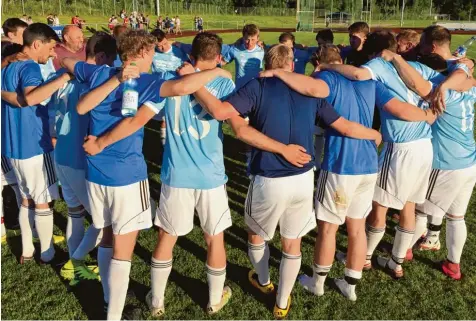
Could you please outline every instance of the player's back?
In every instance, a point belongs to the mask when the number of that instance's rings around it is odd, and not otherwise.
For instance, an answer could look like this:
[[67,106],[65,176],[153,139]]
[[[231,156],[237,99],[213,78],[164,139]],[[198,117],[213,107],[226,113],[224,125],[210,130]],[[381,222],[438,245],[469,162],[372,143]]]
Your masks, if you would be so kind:
[[[361,67],[369,69],[373,79],[382,83],[401,101],[412,104],[421,108],[429,106],[423,100],[406,86],[400,77],[397,71],[391,63],[381,58],[375,58]],[[401,120],[384,110],[381,111],[382,135],[385,142],[403,143],[427,138],[431,138],[431,128],[427,122],[409,122]]]
[[[352,81],[335,72],[325,72],[317,73],[316,78],[323,80],[328,84],[330,91],[327,100],[343,118],[360,124],[371,129],[373,120],[375,107],[377,103],[377,99],[378,83],[372,80],[366,81]],[[345,137],[340,134],[331,128],[326,131],[325,154],[321,168],[334,173],[346,175],[356,175],[376,173],[378,169],[377,149],[374,141],[357,139]]]
[[[19,108],[2,101],[1,111],[2,141],[2,154],[10,158],[20,159],[24,159],[49,152],[53,149],[49,133],[48,112],[47,108],[40,105]],[[24,61],[14,62],[1,71],[2,81],[2,90],[10,92],[16,92],[19,96],[23,96],[24,88],[41,85],[43,81],[39,64],[32,60]]]
[[[53,110],[55,114],[55,126],[57,138],[57,142],[55,148],[55,162],[61,165],[70,167],[76,169],[84,169],[86,164],[86,155],[82,146],[84,139],[88,134],[89,118],[89,113],[83,115],[79,115],[76,108],[82,93],[86,92],[88,88],[87,84],[81,83],[75,78],[60,89],[53,95],[49,104],[49,108]],[[66,70],[62,69],[57,72],[58,76]]]
[[463,93],[450,90],[446,92],[446,108],[443,114],[438,117],[436,121],[432,126],[433,133],[433,137],[432,141],[434,154],[433,163],[433,168],[448,170],[455,170],[469,167],[476,163],[476,148],[474,136],[474,105],[476,102],[476,89],[474,86],[471,90]]
[[[207,189],[215,188],[226,183],[227,179],[224,168],[222,123],[211,117],[200,105],[192,95],[172,97],[166,99],[165,108],[165,118],[167,126],[167,138],[165,146],[161,176],[161,181],[170,186],[180,188]],[[232,81],[227,78],[218,77],[206,85],[206,89],[219,99],[223,99],[233,92],[235,87]],[[162,75],[166,79],[176,78],[176,73],[166,73]]]
[[295,167],[279,155],[253,148],[250,163],[250,170],[252,174],[268,177],[282,177],[296,175],[306,172],[314,166],[314,159],[313,136],[317,113],[319,107],[324,100],[305,96],[298,93],[287,86],[284,82],[277,78],[258,78],[249,82],[243,90],[251,86],[262,87],[255,91],[260,92],[260,96],[256,97],[255,108],[249,115],[250,125],[269,137],[278,141],[284,144],[294,144],[299,145],[305,148],[307,152],[313,156],[313,160],[307,164],[302,168]]

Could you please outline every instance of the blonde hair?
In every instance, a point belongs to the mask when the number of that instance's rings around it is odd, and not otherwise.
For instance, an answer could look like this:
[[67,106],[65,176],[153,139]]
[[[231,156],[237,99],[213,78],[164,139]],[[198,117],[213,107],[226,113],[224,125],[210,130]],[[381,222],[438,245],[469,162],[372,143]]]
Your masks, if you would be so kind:
[[319,63],[332,63],[341,62],[342,60],[340,53],[340,49],[336,46],[331,44],[325,44],[320,46],[316,52],[312,55],[311,60],[311,62],[315,68]]
[[292,49],[282,44],[278,44],[271,47],[266,53],[264,58],[265,64],[265,70],[273,69],[286,68],[294,59],[294,57]]
[[156,43],[156,38],[144,30],[128,30],[119,36],[118,50],[120,57],[123,62],[131,58],[139,55],[142,50],[149,50],[154,48]]
[[397,36],[397,41],[404,40],[405,40],[415,45],[417,45],[420,41],[420,34],[413,30],[407,30],[402,30]]

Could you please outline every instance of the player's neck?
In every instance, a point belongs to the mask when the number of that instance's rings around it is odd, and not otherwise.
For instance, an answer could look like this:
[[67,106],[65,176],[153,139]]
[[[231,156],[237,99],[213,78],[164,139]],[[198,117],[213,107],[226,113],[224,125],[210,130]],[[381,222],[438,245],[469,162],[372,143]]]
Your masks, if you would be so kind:
[[437,47],[439,48],[435,48],[434,53],[437,54],[443,58],[443,59],[448,60],[453,58],[453,56],[449,48],[447,47]]
[[30,47],[25,46],[24,48],[23,46],[22,52],[30,59],[36,62],[38,62],[38,57],[34,50]]
[[200,61],[196,61],[194,65],[194,68],[199,70],[201,71],[208,70],[212,69],[216,67],[216,63],[214,62],[206,61],[198,60]]
[[87,58],[85,62],[88,64],[96,65],[96,61],[95,58]]

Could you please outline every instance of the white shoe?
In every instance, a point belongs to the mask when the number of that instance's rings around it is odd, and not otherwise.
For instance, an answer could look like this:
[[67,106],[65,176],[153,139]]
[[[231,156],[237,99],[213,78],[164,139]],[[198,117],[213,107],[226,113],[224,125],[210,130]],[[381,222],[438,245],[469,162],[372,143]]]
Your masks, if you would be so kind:
[[423,241],[419,246],[420,250],[427,250],[436,251],[440,250],[441,246],[441,244],[439,238],[436,238],[426,237]]
[[306,275],[302,275],[298,277],[299,284],[300,283],[303,287],[303,288],[309,292],[310,292],[317,296],[322,296],[324,293],[324,283],[320,286],[315,284],[313,277],[311,277]]
[[146,302],[148,306],[151,313],[152,317],[159,317],[165,314],[165,312],[164,305],[163,305],[160,307],[155,307],[153,304],[153,298],[152,289],[146,296]]
[[345,279],[339,278],[341,279],[335,279],[335,283],[336,285],[339,289],[341,293],[351,301],[356,301],[357,299],[357,297],[355,291],[355,285],[353,286],[348,283]]

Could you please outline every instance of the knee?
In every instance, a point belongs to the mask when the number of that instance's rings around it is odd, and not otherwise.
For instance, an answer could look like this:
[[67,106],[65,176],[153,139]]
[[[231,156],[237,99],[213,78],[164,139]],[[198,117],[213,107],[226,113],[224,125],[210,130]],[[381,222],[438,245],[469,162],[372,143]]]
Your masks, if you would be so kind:
[[339,226],[335,224],[327,223],[329,222],[319,221],[318,230],[318,234],[324,237],[335,237]]
[[210,235],[206,233],[204,233],[205,240],[208,248],[219,246],[224,246],[224,241],[223,232],[220,233],[216,235]]
[[300,255],[301,253],[301,238],[295,239],[290,239],[282,238],[282,252],[293,255]]

